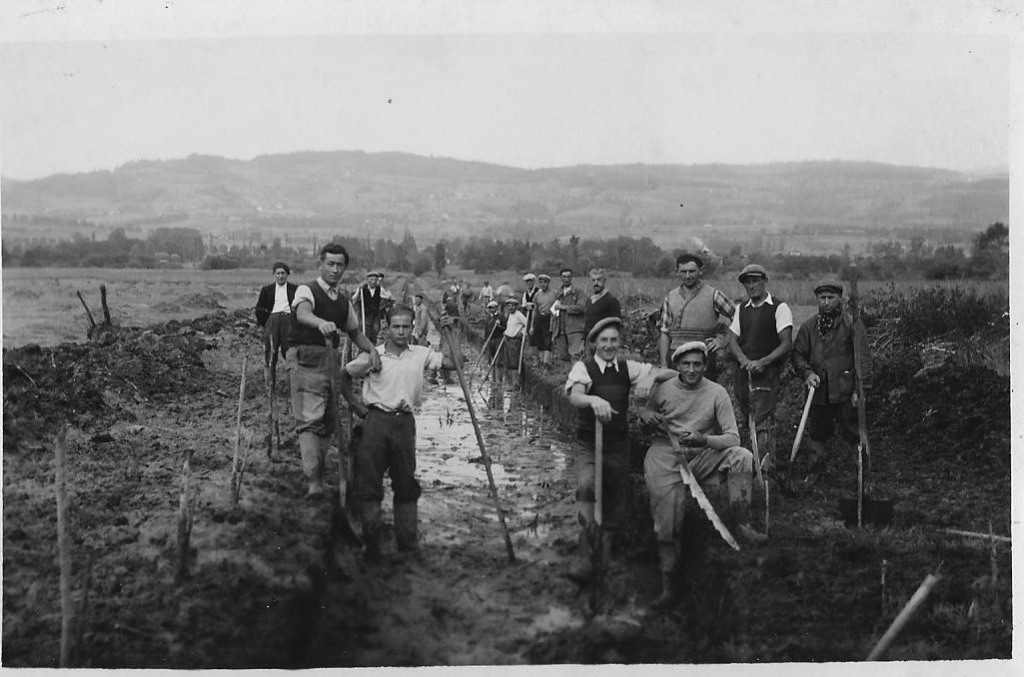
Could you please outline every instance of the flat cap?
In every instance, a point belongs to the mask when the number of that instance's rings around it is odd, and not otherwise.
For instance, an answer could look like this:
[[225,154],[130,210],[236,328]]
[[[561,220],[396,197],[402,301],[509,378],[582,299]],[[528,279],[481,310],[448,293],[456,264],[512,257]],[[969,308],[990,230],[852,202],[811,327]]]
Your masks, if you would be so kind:
[[537,279],[535,275],[531,273],[527,273],[529,274],[524,275],[522,279],[527,282],[530,281]]
[[839,295],[843,295],[843,285],[838,279],[832,278],[824,278],[818,282],[814,288],[814,293],[817,294],[822,291],[831,291]]
[[499,302],[491,300],[487,303],[486,307],[489,308],[497,308],[499,304],[497,303]]
[[371,270],[371,271],[367,273],[367,277],[374,276],[375,276],[382,278],[386,276],[383,273],[378,270]]
[[689,352],[696,351],[702,352],[706,357],[708,353],[708,349],[705,343],[701,341],[689,341],[681,345],[672,353],[671,360],[673,362],[684,354]]
[[749,264],[744,267],[738,276],[739,281],[742,282],[746,276],[760,276],[767,279],[768,277],[766,270],[761,264]]
[[589,333],[588,338],[589,342],[594,342],[600,333],[606,328],[610,326],[614,326],[621,329],[622,321],[619,317],[606,317],[596,323]]
[[538,281],[549,281],[549,283],[551,279],[549,275],[545,274],[541,274],[537,276]]
[[519,303],[518,299],[514,297],[510,297],[504,301],[505,306],[506,305],[511,304],[518,306],[520,304]]

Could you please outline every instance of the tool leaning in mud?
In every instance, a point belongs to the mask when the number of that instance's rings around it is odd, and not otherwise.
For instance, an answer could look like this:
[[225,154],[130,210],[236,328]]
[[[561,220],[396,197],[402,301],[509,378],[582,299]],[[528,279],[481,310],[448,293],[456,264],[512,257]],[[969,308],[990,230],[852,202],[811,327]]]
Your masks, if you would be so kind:
[[491,494],[502,531],[509,563],[515,563],[515,554],[491,468],[492,461],[486,449],[479,423],[476,417],[467,381],[462,368],[463,357],[461,347],[455,338],[449,326],[442,325],[435,306],[424,297],[424,301],[432,320],[439,329],[448,344],[466,405],[481,454]]
[[[711,503],[700,486],[690,467],[684,451],[675,436],[667,427],[663,426],[664,431],[677,455],[679,462],[679,472],[685,484],[716,530],[733,549],[740,550],[740,546],[715,511]],[[755,466],[758,461],[754,460]]]
[[597,612],[601,592],[604,582],[605,567],[606,563],[604,559],[603,508],[603,481],[604,477],[603,466],[603,423],[595,417],[595,479],[594,490],[595,494],[592,555],[594,578],[590,593],[590,608],[593,613]]
[[[360,529],[354,510],[350,505],[350,498],[355,492],[349,492],[349,484],[352,477],[352,452],[350,443],[352,435],[352,417],[350,407],[346,406],[346,417],[347,425],[343,426],[340,419],[341,385],[340,371],[342,362],[351,352],[350,340],[346,339],[344,345],[346,349],[342,351],[337,348],[332,347],[328,360],[329,379],[332,395],[328,403],[333,409],[336,418],[335,433],[339,459],[339,500],[338,504],[339,516],[338,525],[345,540],[354,545],[362,545],[362,540],[359,535]],[[333,341],[329,341],[329,345],[333,346]]]

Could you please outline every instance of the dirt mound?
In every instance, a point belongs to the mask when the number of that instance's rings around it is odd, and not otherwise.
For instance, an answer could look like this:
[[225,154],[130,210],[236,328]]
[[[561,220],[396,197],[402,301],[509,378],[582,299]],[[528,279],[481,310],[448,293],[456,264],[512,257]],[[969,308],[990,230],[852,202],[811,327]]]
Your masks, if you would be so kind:
[[173,301],[158,303],[153,307],[160,312],[175,313],[190,309],[225,309],[228,299],[225,295],[219,292],[210,292],[202,293],[198,292],[180,296]]

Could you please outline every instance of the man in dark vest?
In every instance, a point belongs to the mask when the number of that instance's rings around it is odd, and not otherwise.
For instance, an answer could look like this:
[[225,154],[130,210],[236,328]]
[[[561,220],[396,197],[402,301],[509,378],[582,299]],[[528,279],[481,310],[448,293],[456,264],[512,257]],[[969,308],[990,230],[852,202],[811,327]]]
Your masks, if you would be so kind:
[[[754,413],[758,450],[761,457],[753,460],[759,464],[767,453],[775,459],[776,424],[774,411],[779,391],[781,371],[792,348],[793,319],[791,310],[786,303],[772,297],[766,288],[767,273],[763,265],[749,264],[740,272],[739,280],[746,290],[748,301],[739,306],[730,327],[730,348],[740,364],[735,375],[734,390],[744,421],[749,420],[751,407]],[[753,397],[748,389],[752,385]]]
[[595,420],[603,423],[603,531],[604,561],[608,561],[613,534],[622,528],[627,504],[628,478],[630,466],[630,449],[627,418],[630,391],[635,385],[637,397],[646,398],[656,383],[673,378],[678,374],[670,369],[656,369],[652,365],[623,359],[619,356],[621,319],[617,317],[608,317],[597,322],[588,336],[594,355],[574,364],[565,385],[571,405],[579,409],[574,458],[577,480],[577,520],[579,527],[580,563],[568,576],[582,584],[591,578],[595,509]]
[[298,286],[292,305],[292,325],[289,339],[290,347],[286,361],[290,377],[292,408],[295,417],[303,470],[309,485],[307,496],[316,497],[324,495],[323,476],[324,458],[339,421],[339,394],[332,385],[331,372],[333,367],[341,371],[338,347],[341,333],[345,333],[362,350],[368,352],[371,370],[380,370],[381,361],[373,344],[361,331],[353,306],[338,285],[349,263],[349,256],[342,244],[330,243],[320,249],[319,278],[309,283]]
[[698,254],[684,253],[676,258],[676,269],[680,282],[679,286],[669,291],[662,303],[659,345],[659,353],[662,368],[669,368],[669,355],[683,344],[692,341],[703,341],[709,348],[704,378],[717,382],[718,372],[716,354],[730,344],[721,320],[730,323],[736,310],[733,302],[721,291],[705,283],[702,279],[704,261]]
[[353,304],[361,314],[356,317],[361,320],[364,315],[366,326],[362,328],[364,332],[371,342],[376,343],[380,330],[382,317],[394,302],[394,298],[390,292],[379,285],[385,274],[377,270],[373,270],[367,274],[366,283],[360,286],[352,298]]
[[621,308],[618,299],[607,290],[606,286],[607,280],[605,271],[601,269],[592,269],[589,274],[593,294],[586,298],[583,305],[584,315],[584,335],[589,337],[590,333],[595,325],[601,320],[610,317],[621,318]]
[[283,358],[287,356],[287,340],[290,329],[290,310],[297,286],[289,282],[290,268],[285,262],[274,262],[272,269],[275,277],[275,282],[262,287],[255,309],[255,314],[258,325],[264,328],[263,334],[265,358],[265,366],[277,367],[278,351]]

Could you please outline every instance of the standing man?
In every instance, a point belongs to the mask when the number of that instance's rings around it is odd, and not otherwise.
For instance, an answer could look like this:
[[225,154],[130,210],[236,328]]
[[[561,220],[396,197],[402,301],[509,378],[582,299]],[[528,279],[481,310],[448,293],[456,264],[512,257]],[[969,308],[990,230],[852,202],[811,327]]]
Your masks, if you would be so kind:
[[461,289],[462,309],[463,313],[468,313],[469,307],[474,295],[470,285],[468,282],[464,281]]
[[[425,370],[454,369],[455,365],[450,355],[411,344],[414,310],[399,303],[389,311],[386,342],[369,353],[360,355],[344,368],[341,381],[342,393],[356,415],[364,418],[363,437],[358,453],[358,490],[361,503],[363,534],[368,559],[373,562],[381,561],[381,503],[384,497],[383,478],[386,472],[391,476],[396,541],[399,551],[418,552],[418,519],[417,502],[422,492],[416,477],[416,427],[413,410],[421,402]],[[352,389],[352,379],[364,377],[361,403],[355,399]],[[451,318],[443,316],[439,321],[443,327],[451,324]]]
[[486,358],[489,364],[493,361],[496,354],[498,346],[501,345],[502,336],[506,328],[506,318],[500,311],[497,301],[489,301],[486,308],[486,315],[484,325],[484,334],[486,343],[484,347]]
[[391,293],[379,285],[385,275],[378,270],[373,270],[367,274],[365,285],[360,286],[352,298],[353,302],[365,315],[366,327],[362,328],[371,342],[376,343],[379,335],[381,324],[381,318],[389,306],[395,302]]
[[[870,380],[872,369],[870,348],[864,326],[844,309],[842,282],[829,278],[818,283],[814,290],[818,303],[818,313],[803,323],[797,333],[792,355],[792,362],[795,372],[804,380],[805,386],[815,388],[807,423],[808,458],[811,475],[818,474],[823,463],[826,443],[838,429],[839,436],[852,445],[859,444],[859,431],[857,409],[857,377],[866,385]],[[854,341],[859,343],[861,358],[861,373],[856,373],[854,358]]]
[[478,300],[486,307],[494,298],[494,290],[489,283],[489,281],[485,280],[479,293]]
[[537,279],[539,287],[533,297],[534,308],[530,343],[539,353],[541,364],[548,365],[551,361],[551,353],[553,346],[551,335],[552,313],[551,309],[557,298],[555,292],[550,290],[550,276],[546,274],[540,274]]
[[526,288],[520,300],[519,308],[521,313],[527,318],[527,326],[522,340],[527,341],[527,345],[533,345],[532,339],[535,321],[535,306],[534,299],[539,290],[536,276],[532,273],[527,273],[522,278]]
[[[775,458],[776,429],[775,410],[782,368],[792,347],[793,320],[791,311],[787,304],[771,296],[766,289],[767,272],[760,264],[748,264],[738,276],[746,291],[748,299],[734,315],[730,330],[730,348],[740,364],[735,374],[734,391],[744,419],[748,421],[751,407],[754,413],[756,431],[757,447],[761,458],[755,459],[758,464],[767,453]],[[748,389],[752,384],[753,400]]]
[[672,355],[672,362],[679,375],[658,385],[651,395],[649,406],[638,413],[642,422],[657,426],[654,440],[645,457],[644,472],[657,541],[663,589],[655,607],[666,607],[675,602],[678,594],[674,576],[680,552],[682,526],[690,493],[680,474],[680,462],[672,445],[665,435],[664,426],[679,440],[695,480],[702,482],[716,473],[725,473],[730,508],[737,537],[749,543],[762,543],[768,539],[750,526],[750,507],[752,488],[753,455],[742,446],[731,402],[725,387],[704,377],[709,350],[703,341],[690,341],[679,346]]
[[505,328],[504,332],[505,342],[503,363],[506,368],[518,371],[521,343],[524,339],[527,328],[527,317],[518,310],[518,301],[513,297],[505,301]]
[[285,262],[274,262],[272,269],[275,277],[275,282],[262,287],[255,310],[256,320],[263,330],[265,365],[276,367],[278,360],[278,353],[287,360],[287,343],[290,327],[290,308],[298,286],[288,282],[290,268]]
[[660,334],[658,347],[662,367],[669,367],[669,355],[685,342],[702,341],[708,345],[709,351],[704,378],[717,382],[718,372],[716,354],[730,344],[725,328],[731,322],[736,307],[724,293],[706,284],[702,279],[704,261],[697,254],[683,253],[676,258],[676,269],[680,283],[678,287],[669,291],[662,303]]
[[368,360],[372,369],[380,369],[380,360],[371,341],[362,333],[352,303],[337,286],[349,264],[349,256],[342,244],[330,243],[320,249],[319,277],[312,282],[298,286],[292,305],[290,344],[294,349],[288,352],[286,362],[290,377],[292,408],[295,417],[303,470],[309,484],[307,496],[316,497],[323,495],[323,474],[324,458],[339,421],[338,393],[334,391],[330,375],[340,362],[338,349],[340,333],[345,333],[362,350],[370,353]]
[[595,487],[596,450],[595,445],[595,420],[603,423],[603,471],[602,496],[604,562],[609,560],[613,534],[622,528],[626,510],[630,461],[627,413],[630,391],[635,385],[637,397],[648,397],[656,380],[671,379],[675,372],[668,370],[654,370],[651,365],[624,359],[619,356],[621,318],[609,317],[601,320],[594,326],[588,338],[594,349],[593,355],[575,363],[569,372],[565,387],[571,405],[579,410],[573,455],[577,479],[576,501],[579,532],[579,563],[569,574],[570,578],[581,583],[589,582],[593,572],[592,565],[596,492]]
[[427,338],[430,323],[429,314],[424,302],[424,294],[420,292],[414,295],[414,302],[413,309],[414,313],[413,324],[413,344],[429,347],[429,342]]
[[556,294],[556,299],[552,307],[552,333],[555,352],[560,360],[581,359],[583,352],[584,304],[581,291],[573,285],[573,274],[571,268],[563,268],[560,272],[561,287]]
[[610,317],[621,318],[621,310],[619,301],[606,288],[606,272],[602,269],[592,269],[589,274],[593,293],[584,301],[584,332],[588,337],[593,328],[600,320]]

